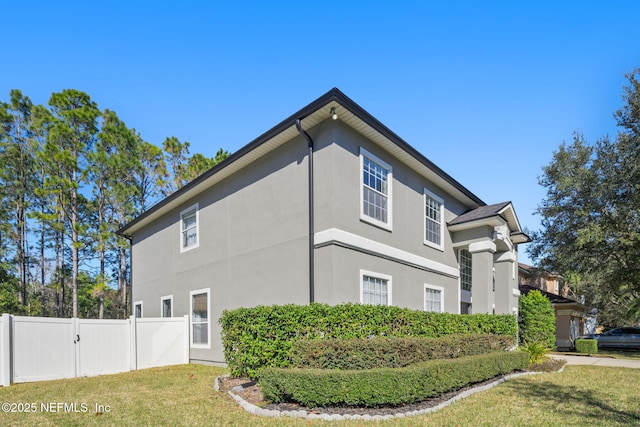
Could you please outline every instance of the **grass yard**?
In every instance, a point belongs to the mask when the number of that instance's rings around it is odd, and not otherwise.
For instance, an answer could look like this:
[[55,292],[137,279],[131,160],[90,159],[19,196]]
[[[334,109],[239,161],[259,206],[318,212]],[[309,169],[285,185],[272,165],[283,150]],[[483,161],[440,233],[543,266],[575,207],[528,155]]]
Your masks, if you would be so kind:
[[[578,426],[586,425],[615,426],[640,425],[640,369],[632,369],[580,366],[567,366],[564,372],[534,375],[508,381],[488,391],[476,394],[433,414],[378,423],[364,422],[324,422],[300,419],[256,417],[245,412],[227,395],[213,390],[213,378],[226,372],[221,368],[198,365],[184,365],[149,369],[129,373],[97,377],[12,385],[6,388],[0,388],[0,402],[5,403],[0,414],[0,426],[83,426],[87,425],[188,426],[336,426],[371,425],[408,426]],[[33,403],[37,411],[29,413],[10,413],[5,410],[32,408]],[[96,404],[104,406],[98,408],[102,412],[95,413]],[[45,407],[59,412],[44,412]]]

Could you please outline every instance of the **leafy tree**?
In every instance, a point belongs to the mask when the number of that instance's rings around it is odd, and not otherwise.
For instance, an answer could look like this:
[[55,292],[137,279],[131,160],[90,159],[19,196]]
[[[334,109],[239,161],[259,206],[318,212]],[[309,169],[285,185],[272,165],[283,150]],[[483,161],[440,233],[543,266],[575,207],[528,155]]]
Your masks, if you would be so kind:
[[556,324],[554,311],[550,301],[537,290],[533,290],[519,298],[519,333],[520,343],[525,346],[529,344],[539,343],[551,349],[555,347],[555,336]]
[[17,280],[9,274],[3,266],[0,266],[0,313],[21,314],[24,312],[24,306],[18,299],[18,295],[20,292],[20,288]]
[[35,149],[31,136],[31,126],[33,105],[30,99],[23,95],[21,91],[15,89],[10,92],[10,103],[4,108],[9,120],[6,136],[0,144],[1,165],[0,170],[0,180],[5,189],[5,193],[3,202],[12,209],[9,231],[11,239],[14,243],[15,255],[13,263],[16,267],[20,290],[19,299],[22,304],[26,304],[28,279],[28,262],[27,251],[28,245],[27,214],[34,187],[34,167]]
[[86,170],[90,151],[95,140],[98,129],[97,120],[101,112],[86,93],[72,89],[68,89],[51,95],[49,102],[54,118],[49,134],[49,138],[43,154],[55,163],[57,167],[47,178],[44,183],[46,188],[54,193],[64,218],[71,245],[72,269],[72,317],[78,317],[78,279],[80,259],[79,254],[82,243],[81,237],[87,231],[87,224],[80,223],[80,188],[86,179]]
[[0,102],[0,267],[0,307],[15,313],[67,316],[123,317],[128,315],[129,305],[127,300],[130,287],[129,242],[114,232],[147,209],[161,197],[171,193],[227,157],[229,153],[220,149],[213,160],[200,154],[189,155],[189,144],[175,137],[167,138],[162,148],[149,144],[133,129],[129,129],[113,110],[101,112],[86,92],[69,89],[51,95],[47,106],[35,105],[18,90],[11,90],[9,102]]
[[183,186],[187,183],[187,162],[189,154],[189,149],[190,143],[186,141],[182,142],[174,136],[165,139],[162,146],[165,154],[167,169],[165,173],[166,177],[162,191],[164,196],[171,194]]
[[539,181],[548,193],[537,209],[542,218],[542,229],[534,234],[534,242],[527,250],[546,269],[560,272],[564,275],[578,275],[584,283],[589,283],[588,303],[596,305],[602,313],[606,310],[607,300],[603,295],[615,296],[614,300],[624,302],[617,318],[607,320],[616,323],[633,323],[640,319],[640,222],[640,85],[637,78],[640,68],[627,76],[630,84],[625,89],[625,105],[615,114],[620,130],[615,139],[604,137],[594,143],[588,143],[581,135],[576,134],[571,144],[562,144],[554,154],[551,163],[543,169],[543,174]]
[[137,190],[136,195],[136,201],[138,212],[142,213],[148,209],[154,200],[161,196],[165,178],[167,173],[167,169],[162,150],[158,147],[143,140],[141,136],[136,133],[136,157],[139,161],[138,168],[135,170]]

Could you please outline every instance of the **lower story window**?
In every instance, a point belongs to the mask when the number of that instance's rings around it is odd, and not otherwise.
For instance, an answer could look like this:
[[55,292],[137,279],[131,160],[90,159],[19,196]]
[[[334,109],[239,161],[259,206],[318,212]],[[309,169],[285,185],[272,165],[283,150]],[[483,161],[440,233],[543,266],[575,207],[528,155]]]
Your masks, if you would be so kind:
[[443,288],[435,286],[425,285],[424,302],[424,310],[432,312],[443,312]]
[[161,317],[166,318],[174,317],[173,316],[172,305],[172,301],[173,297],[171,296],[161,297]]
[[143,305],[142,301],[139,301],[134,303],[134,314],[135,318],[142,318],[143,316]]
[[361,301],[363,304],[386,305],[391,305],[391,277],[389,276],[363,271],[361,271]]
[[471,314],[471,304],[463,302],[461,302],[460,305],[460,314]]
[[209,289],[204,289],[190,292],[191,300],[191,346],[193,347],[210,348],[210,337],[209,294]]

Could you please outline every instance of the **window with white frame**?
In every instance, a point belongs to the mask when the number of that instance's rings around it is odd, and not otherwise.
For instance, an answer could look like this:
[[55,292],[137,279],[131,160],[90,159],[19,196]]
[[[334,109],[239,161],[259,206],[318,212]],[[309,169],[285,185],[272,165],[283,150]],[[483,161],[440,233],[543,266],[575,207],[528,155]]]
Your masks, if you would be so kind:
[[166,318],[174,317],[173,316],[173,299],[172,295],[168,296],[165,296],[161,298],[161,317]]
[[465,249],[461,249],[458,253],[459,258],[460,274],[460,285],[462,290],[471,291],[472,289],[472,256],[470,252]]
[[424,303],[424,310],[432,312],[443,312],[443,305],[444,289],[441,287],[429,285],[425,284]]
[[361,271],[361,303],[365,304],[382,305],[391,305],[391,276],[365,271]]
[[387,229],[391,229],[392,221],[392,212],[391,208],[392,194],[392,170],[391,166],[367,151],[361,147],[360,152],[360,163],[362,176],[361,189],[361,219],[376,225]]
[[181,251],[189,250],[197,247],[199,242],[198,225],[198,204],[196,204],[182,211],[180,215],[181,221]]
[[191,330],[191,347],[198,348],[210,348],[210,314],[209,299],[210,291],[208,288],[190,292]]
[[425,244],[443,250],[444,218],[444,200],[426,189],[424,189],[425,219]]
[[142,318],[143,316],[143,303],[142,301],[138,301],[134,303],[134,314],[135,318]]

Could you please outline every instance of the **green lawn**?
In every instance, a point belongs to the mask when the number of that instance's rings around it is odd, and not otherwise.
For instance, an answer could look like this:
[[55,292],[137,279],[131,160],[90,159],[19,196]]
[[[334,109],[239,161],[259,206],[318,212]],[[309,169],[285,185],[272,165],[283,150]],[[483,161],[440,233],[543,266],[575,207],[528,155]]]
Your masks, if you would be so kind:
[[[439,412],[428,415],[378,423],[364,422],[325,422],[283,418],[262,418],[245,413],[228,395],[213,391],[214,377],[225,373],[225,369],[198,365],[184,365],[150,369],[115,375],[14,385],[0,389],[0,401],[18,409],[20,404],[30,407],[35,403],[36,411],[31,413],[7,413],[5,404],[0,415],[0,426],[36,425],[40,426],[55,425],[84,425],[215,426],[350,426],[354,425],[425,426],[579,426],[585,425],[616,426],[640,425],[640,369],[631,369],[579,366],[568,366],[564,372],[534,375],[508,381],[492,389],[459,401]],[[101,414],[95,412],[95,404],[103,405]],[[45,408],[57,409],[61,412],[44,412]]]

